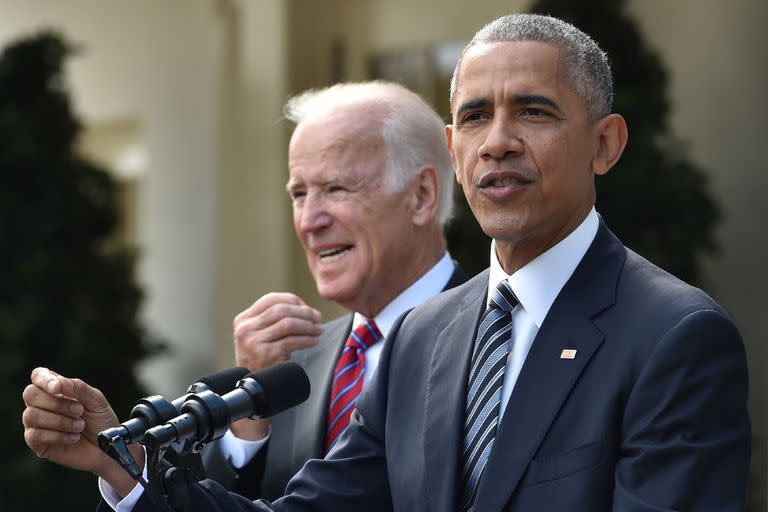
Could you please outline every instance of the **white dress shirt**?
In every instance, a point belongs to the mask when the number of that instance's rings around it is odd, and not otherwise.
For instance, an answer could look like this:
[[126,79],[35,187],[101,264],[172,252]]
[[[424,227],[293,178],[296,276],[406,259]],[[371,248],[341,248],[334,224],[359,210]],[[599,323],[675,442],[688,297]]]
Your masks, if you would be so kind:
[[[383,336],[387,336],[395,322],[402,313],[417,306],[423,302],[441,292],[446,287],[456,267],[447,251],[440,260],[425,274],[388,304],[373,319]],[[228,431],[219,441],[222,453],[229,458],[234,468],[240,468],[246,465],[268,441],[269,434],[263,439],[255,441],[243,440]],[[117,512],[129,512],[144,492],[139,484],[122,500],[107,483],[99,478],[99,489],[106,503]],[[383,345],[380,341],[365,351],[364,382],[368,383],[378,363]],[[353,319],[353,328],[366,321],[366,317],[355,311]],[[147,478],[145,464],[143,479]]]

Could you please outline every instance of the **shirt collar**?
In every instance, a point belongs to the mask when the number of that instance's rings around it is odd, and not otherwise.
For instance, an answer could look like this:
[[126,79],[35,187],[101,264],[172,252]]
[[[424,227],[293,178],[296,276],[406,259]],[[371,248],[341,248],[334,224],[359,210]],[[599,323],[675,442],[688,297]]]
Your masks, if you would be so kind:
[[[442,258],[426,273],[402,292],[388,304],[373,318],[385,338],[395,322],[402,313],[415,307],[444,290],[455,270],[455,266],[447,250]],[[353,319],[353,328],[366,321],[366,317],[356,312]]]
[[594,206],[582,223],[564,239],[540,255],[510,276],[506,274],[498,261],[495,250],[495,240],[491,244],[489,286],[487,300],[489,302],[499,282],[504,279],[508,279],[510,285],[524,309],[530,314],[536,324],[540,328],[552,304],[586,253],[597,233],[599,222]]

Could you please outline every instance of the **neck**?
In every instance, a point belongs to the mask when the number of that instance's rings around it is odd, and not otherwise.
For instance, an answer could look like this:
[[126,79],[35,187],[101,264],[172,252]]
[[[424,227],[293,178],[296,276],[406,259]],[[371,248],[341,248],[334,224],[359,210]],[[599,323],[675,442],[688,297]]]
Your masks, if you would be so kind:
[[387,277],[388,282],[398,284],[389,288],[388,293],[384,294],[374,291],[365,301],[344,306],[369,318],[375,317],[391,302],[405,290],[417,281],[436,265],[446,252],[446,242],[441,229],[437,227],[429,233],[417,234],[414,239],[421,241],[417,244],[405,244],[402,259],[403,265],[394,267],[391,275]]
[[587,209],[555,228],[543,229],[520,238],[510,239],[495,239],[496,256],[501,266],[507,274],[511,275],[557,244],[573,232],[586,218],[592,208],[591,204]]

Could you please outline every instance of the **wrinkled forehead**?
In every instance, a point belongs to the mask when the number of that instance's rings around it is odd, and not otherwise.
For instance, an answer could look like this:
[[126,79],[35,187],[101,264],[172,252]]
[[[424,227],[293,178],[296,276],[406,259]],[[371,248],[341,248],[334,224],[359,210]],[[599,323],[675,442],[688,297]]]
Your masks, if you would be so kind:
[[327,139],[344,138],[352,140],[356,137],[367,137],[377,135],[381,135],[384,121],[389,110],[387,106],[381,102],[369,101],[346,104],[328,105],[327,108],[317,110],[303,120],[297,125],[291,138],[291,143],[309,131],[324,132]]
[[351,179],[362,179],[363,175],[378,167],[386,159],[386,150],[382,132],[381,113],[376,111],[375,106],[364,105],[353,108],[342,108],[302,121],[295,129],[289,145],[289,182],[320,182],[347,177]]

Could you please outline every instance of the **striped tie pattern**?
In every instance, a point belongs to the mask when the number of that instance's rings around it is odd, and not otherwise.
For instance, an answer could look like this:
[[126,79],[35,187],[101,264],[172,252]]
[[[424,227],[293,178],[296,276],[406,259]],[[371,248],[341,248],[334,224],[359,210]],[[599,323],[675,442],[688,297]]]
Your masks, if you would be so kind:
[[329,411],[326,444],[327,453],[349,424],[351,413],[363,386],[365,369],[365,351],[374,344],[384,338],[373,320],[368,320],[356,327],[347,340],[338,361],[334,374]]
[[481,320],[474,348],[470,370],[465,414],[462,465],[463,470],[459,482],[462,493],[461,511],[472,510],[481,475],[494,443],[498,424],[499,406],[506,362],[510,350],[511,336],[511,310],[519,303],[507,281],[503,280],[498,286]]

